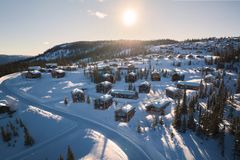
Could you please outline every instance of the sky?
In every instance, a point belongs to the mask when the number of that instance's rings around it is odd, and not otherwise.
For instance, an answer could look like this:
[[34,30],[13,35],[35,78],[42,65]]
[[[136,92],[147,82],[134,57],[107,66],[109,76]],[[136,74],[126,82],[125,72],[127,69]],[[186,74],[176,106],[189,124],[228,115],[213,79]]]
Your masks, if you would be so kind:
[[[178,40],[197,38],[235,36],[240,36],[240,0],[148,0],[0,0],[0,54],[11,54],[34,55],[40,54],[55,45],[70,42],[81,41],[129,39],[147,40],[168,38]],[[123,18],[127,11],[131,11],[134,18],[127,19],[132,24],[126,24],[126,18]]]

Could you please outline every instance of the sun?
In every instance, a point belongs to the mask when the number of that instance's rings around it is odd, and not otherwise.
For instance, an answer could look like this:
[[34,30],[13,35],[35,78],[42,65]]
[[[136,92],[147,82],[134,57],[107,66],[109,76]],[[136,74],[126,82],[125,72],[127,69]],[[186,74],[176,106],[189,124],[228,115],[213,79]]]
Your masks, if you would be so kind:
[[123,22],[125,26],[132,26],[136,23],[137,17],[136,13],[133,9],[130,9],[126,10],[123,14]]

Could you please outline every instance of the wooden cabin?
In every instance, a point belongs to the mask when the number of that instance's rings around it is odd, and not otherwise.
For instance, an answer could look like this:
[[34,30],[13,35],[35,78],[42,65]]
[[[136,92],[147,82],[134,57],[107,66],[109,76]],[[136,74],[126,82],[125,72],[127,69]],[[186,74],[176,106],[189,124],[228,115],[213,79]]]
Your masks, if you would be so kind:
[[185,76],[182,74],[178,73],[174,73],[172,76],[172,81],[179,81],[179,80],[183,81]]
[[147,112],[152,113],[157,113],[164,114],[164,109],[171,103],[170,101],[158,100],[154,100],[154,101],[150,103],[145,106]]
[[188,81],[179,81],[177,84],[177,88],[184,89],[195,90],[199,90],[200,88],[200,82]]
[[83,90],[81,89],[75,88],[71,93],[73,102],[75,103],[80,102],[85,102],[85,95]]
[[112,89],[112,83],[108,81],[103,81],[105,82],[101,82],[96,85],[96,92],[99,93],[106,93],[110,90]]
[[132,83],[136,82],[137,78],[137,74],[133,72],[128,73],[125,77],[125,82],[128,83]]
[[125,105],[115,111],[115,121],[124,122],[129,122],[134,115],[136,111],[135,112],[135,107],[131,106],[133,105],[128,104],[126,105]]
[[116,98],[120,98],[133,99],[138,99],[138,92],[129,90],[122,90],[116,89],[112,89],[110,92],[111,96]]
[[156,70],[154,70],[151,74],[151,80],[154,81],[160,81],[161,79],[160,73]]
[[108,108],[112,105],[113,101],[113,99],[111,95],[105,94],[107,95],[103,95],[98,98],[94,100],[94,107],[95,109],[99,109],[103,110]]
[[56,69],[52,70],[51,74],[53,78],[61,78],[65,76],[65,71],[60,69]]
[[23,73],[23,76],[26,78],[32,79],[41,78],[41,72],[37,70],[32,70],[34,71],[28,71]]
[[166,96],[167,96],[173,99],[177,99],[182,98],[183,94],[183,90],[175,87],[168,87],[164,90],[166,91]]
[[149,93],[151,88],[151,84],[149,82],[145,81],[146,82],[142,82],[139,86],[139,93]]
[[102,79],[103,81],[107,81],[113,83],[115,83],[115,79],[113,75],[108,73],[106,73],[102,75]]

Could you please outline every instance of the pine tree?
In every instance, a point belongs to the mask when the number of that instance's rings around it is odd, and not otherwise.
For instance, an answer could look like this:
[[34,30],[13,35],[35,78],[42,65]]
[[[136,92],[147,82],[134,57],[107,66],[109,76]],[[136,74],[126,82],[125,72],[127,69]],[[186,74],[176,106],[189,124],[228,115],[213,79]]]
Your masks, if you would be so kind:
[[223,127],[223,130],[221,130],[219,138],[219,143],[221,151],[221,154],[224,158],[224,134],[225,130]]
[[70,146],[68,144],[67,156],[67,160],[74,160],[75,159],[74,156],[73,152]]
[[159,124],[162,125],[164,124],[162,117],[161,117],[159,121]]
[[196,126],[194,119],[193,110],[194,112],[194,105],[195,101],[193,98],[189,104],[188,117],[188,121],[187,125],[189,129],[195,130]]
[[185,132],[186,132],[187,126],[187,124],[186,119],[184,114],[183,116],[182,127],[182,131]]
[[128,90],[132,90],[133,88],[133,87],[132,83],[129,83],[128,86]]
[[237,84],[237,88],[236,93],[240,93],[240,74],[238,74]]
[[90,104],[91,102],[90,98],[91,97],[87,96],[87,103]]
[[21,119],[19,119],[19,124],[22,129],[24,126],[24,125]]
[[186,115],[187,113],[187,102],[186,89],[184,89],[184,93],[183,100],[181,107],[181,114]]
[[179,98],[177,104],[175,108],[174,115],[173,126],[177,129],[179,130],[181,127],[181,120],[180,105],[180,100]]
[[202,98],[204,97],[204,90],[203,92],[204,88],[203,83],[201,78],[200,84],[199,93],[199,97]]
[[29,133],[27,128],[25,126],[24,129],[24,145],[27,146],[32,146],[34,144],[34,140]]
[[158,123],[157,116],[154,116],[153,119],[152,123],[152,127],[155,131],[155,129]]
[[234,141],[233,157],[235,159],[240,159],[240,118],[238,117],[237,119],[236,117],[236,121],[235,125],[236,124],[235,128]]
[[138,123],[137,128],[137,132],[140,133],[142,132],[141,129],[140,123]]
[[58,159],[59,160],[64,160],[63,156],[61,154]]
[[7,142],[11,140],[11,134],[8,129],[3,129],[5,128],[1,127],[1,132],[2,138],[4,142]]
[[68,103],[67,97],[64,97],[64,104],[67,105]]

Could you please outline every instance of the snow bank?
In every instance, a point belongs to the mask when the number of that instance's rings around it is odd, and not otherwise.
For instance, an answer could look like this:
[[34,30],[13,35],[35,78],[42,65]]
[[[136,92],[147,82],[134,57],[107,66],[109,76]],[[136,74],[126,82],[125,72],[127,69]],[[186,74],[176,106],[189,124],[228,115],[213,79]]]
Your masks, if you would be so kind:
[[96,131],[91,129],[87,129],[87,133],[85,137],[85,138],[92,139],[94,142],[95,143],[92,148],[89,154],[82,158],[80,159],[84,160],[88,160],[105,159],[122,160],[126,160],[128,159],[127,155],[123,152],[119,146],[109,139],[108,139],[103,135],[100,133]]
[[41,109],[30,105],[27,110],[27,111],[35,113],[40,115],[49,119],[52,119],[58,121],[62,120],[62,117],[58,115],[52,114],[52,113]]

